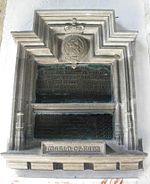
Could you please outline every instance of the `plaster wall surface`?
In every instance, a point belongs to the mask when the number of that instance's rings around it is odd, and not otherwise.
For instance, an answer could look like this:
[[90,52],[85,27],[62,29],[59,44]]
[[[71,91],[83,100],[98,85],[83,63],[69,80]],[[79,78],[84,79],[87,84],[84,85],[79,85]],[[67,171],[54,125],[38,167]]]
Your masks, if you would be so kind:
[[[132,30],[134,31],[138,30],[139,32],[136,42],[136,51],[134,65],[135,72],[136,94],[137,110],[138,136],[143,138],[143,143],[144,151],[149,154],[144,163],[144,171],[139,173],[135,172],[125,173],[118,172],[117,174],[109,173],[98,173],[79,172],[75,173],[69,172],[70,173],[62,172],[45,173],[33,172],[19,172],[18,175],[26,177],[63,177],[78,177],[82,178],[84,177],[93,178],[116,177],[133,178],[138,177],[140,184],[150,184],[150,141],[149,142],[150,134],[150,74],[149,51],[150,41],[149,37],[150,31],[150,19],[149,2],[146,0],[107,0],[109,1],[101,0],[75,0],[77,1],[69,0],[26,0],[22,1],[18,0],[8,0],[7,3],[5,19],[4,23],[3,36],[0,53],[0,85],[1,83],[0,98],[0,152],[5,152],[7,148],[7,144],[9,137],[11,118],[13,87],[17,47],[11,35],[11,31],[18,31],[31,30],[33,22],[34,10],[39,9],[114,9],[116,17],[117,30],[122,31]],[[5,181],[9,178],[17,176],[16,172],[6,168],[4,159],[0,158],[1,160],[0,169],[2,169],[4,174],[2,176]]]

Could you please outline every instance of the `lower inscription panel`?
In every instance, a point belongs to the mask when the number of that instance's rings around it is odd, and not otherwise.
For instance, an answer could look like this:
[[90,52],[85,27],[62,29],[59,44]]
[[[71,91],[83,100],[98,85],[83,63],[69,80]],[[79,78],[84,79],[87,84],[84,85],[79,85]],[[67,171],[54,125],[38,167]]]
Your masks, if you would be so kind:
[[35,117],[34,138],[47,139],[104,139],[108,140],[113,138],[113,124],[112,119],[113,119],[111,114],[91,114],[85,113],[87,114],[79,113],[69,114],[65,113],[67,114],[36,114]]

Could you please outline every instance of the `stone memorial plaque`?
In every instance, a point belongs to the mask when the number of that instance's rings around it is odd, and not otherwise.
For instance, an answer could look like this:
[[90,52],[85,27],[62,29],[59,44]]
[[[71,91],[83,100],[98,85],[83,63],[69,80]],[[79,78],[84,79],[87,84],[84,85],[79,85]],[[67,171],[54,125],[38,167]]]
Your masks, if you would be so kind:
[[147,154],[142,151],[142,140],[137,138],[137,119],[135,94],[134,67],[136,63],[134,55],[137,31],[116,32],[115,27],[116,27],[114,10],[47,10],[36,10],[34,18],[34,24],[33,31],[12,32],[14,38],[18,44],[16,55],[16,66],[14,86],[11,130],[9,146],[7,152],[3,154],[7,161],[9,167],[15,169],[41,170],[50,172],[54,170],[75,171],[91,170],[98,171],[119,171],[143,169],[143,161]]
[[83,141],[79,140],[81,141],[45,141],[41,142],[41,150],[43,154],[55,154],[59,153],[70,154],[105,154],[106,152],[106,146],[104,142],[96,141],[98,142],[90,141]]

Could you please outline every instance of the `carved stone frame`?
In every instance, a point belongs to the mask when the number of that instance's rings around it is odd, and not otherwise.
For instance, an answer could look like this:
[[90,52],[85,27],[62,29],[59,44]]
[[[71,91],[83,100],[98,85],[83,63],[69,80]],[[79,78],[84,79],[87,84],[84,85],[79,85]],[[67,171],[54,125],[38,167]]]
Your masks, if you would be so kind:
[[[84,159],[80,157],[80,162],[77,168],[83,170],[83,162],[95,162],[94,170],[116,170],[116,165],[115,164],[119,162],[121,165],[122,170],[127,169],[139,169],[139,164],[144,158],[146,155],[138,150],[138,143],[136,122],[135,95],[134,75],[133,68],[135,39],[138,32],[115,32],[115,18],[113,10],[71,10],[50,10],[39,10],[35,12],[35,16],[33,32],[14,32],[12,33],[15,39],[18,43],[18,53],[17,57],[15,81],[14,92],[14,97],[9,152],[13,150],[21,150],[33,148],[41,143],[33,138],[33,128],[34,116],[31,115],[33,111],[53,112],[56,110],[62,112],[67,112],[67,109],[76,110],[76,104],[39,104],[33,103],[35,98],[34,94],[36,77],[37,64],[57,64],[68,63],[68,61],[64,59],[60,59],[60,55],[58,47],[65,38],[70,35],[73,35],[81,37],[87,40],[89,48],[88,53],[80,60],[76,62],[72,61],[69,63],[73,65],[74,68],[78,63],[99,63],[112,65],[111,66],[114,102],[108,103],[79,104],[78,109],[91,112],[104,110],[111,113],[114,113],[115,131],[115,136],[113,141],[114,147],[117,151],[117,146],[123,147],[123,157],[119,151],[115,156],[114,162],[108,160],[111,158],[104,158],[91,156],[89,160],[85,155]],[[17,152],[15,155],[11,153],[6,153],[5,156],[12,166],[16,168],[21,167],[15,161],[18,157]],[[33,160],[26,157],[24,151],[20,162],[25,164],[24,168],[29,168],[25,163],[29,162],[32,165]],[[110,164],[109,169],[101,165],[104,161]],[[42,159],[38,154],[38,158],[36,162],[37,168]],[[66,159],[60,155],[61,162],[66,163]],[[45,159],[47,160],[52,159],[52,163],[54,162],[53,158],[50,156]],[[71,156],[76,160],[74,164],[77,164],[78,156],[76,155],[77,159]],[[47,161],[41,161],[47,164]],[[72,169],[72,165],[68,166]],[[119,157],[117,161],[118,154]]]

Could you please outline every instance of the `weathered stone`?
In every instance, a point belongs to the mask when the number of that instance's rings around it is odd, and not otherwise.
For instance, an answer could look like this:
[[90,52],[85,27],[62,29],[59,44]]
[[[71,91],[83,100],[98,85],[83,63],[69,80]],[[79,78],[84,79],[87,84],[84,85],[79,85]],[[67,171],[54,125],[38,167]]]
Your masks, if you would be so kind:
[[36,163],[32,162],[31,165],[31,169],[34,170],[53,170],[53,164],[52,163],[48,163],[47,161],[47,163],[41,162],[34,162]]
[[84,166],[83,163],[64,163],[63,166],[63,170],[67,170],[65,171],[69,170],[72,171],[70,170],[75,171],[80,171],[84,170]]
[[129,162],[123,163],[123,161],[120,165],[120,170],[127,170],[125,171],[132,170],[138,170],[139,168],[139,163],[137,162]]
[[116,163],[95,163],[94,166],[94,170],[99,171],[111,171],[116,170]]

